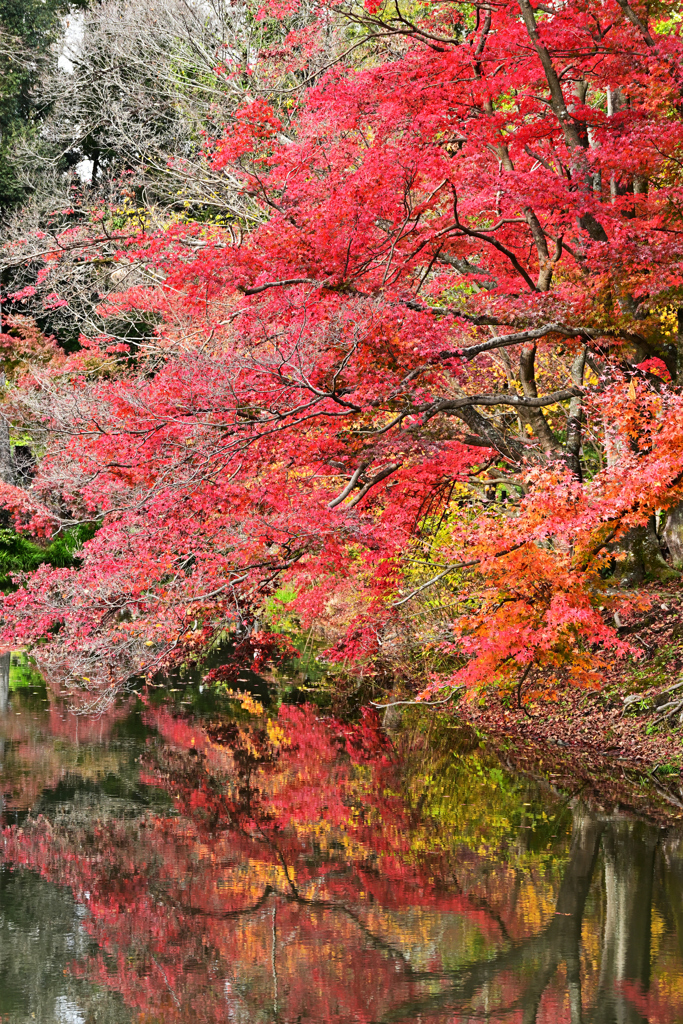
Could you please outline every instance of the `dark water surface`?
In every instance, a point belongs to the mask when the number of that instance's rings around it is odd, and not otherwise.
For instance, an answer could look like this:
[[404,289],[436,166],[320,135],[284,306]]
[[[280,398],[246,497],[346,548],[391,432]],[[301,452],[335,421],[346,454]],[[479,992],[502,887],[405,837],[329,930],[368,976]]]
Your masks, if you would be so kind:
[[257,716],[239,708],[231,715],[196,690],[172,693],[166,702],[133,700],[100,719],[68,716],[31,671],[15,666],[10,691],[0,678],[0,805],[4,830],[0,876],[0,1021],[21,1024],[266,1022],[331,1024],[341,1022],[557,1022],[615,1024],[683,1021],[683,838],[673,829],[664,831],[625,816],[601,814],[510,774],[451,722],[432,716],[407,715],[386,733],[371,712],[356,726],[343,725],[300,705]]

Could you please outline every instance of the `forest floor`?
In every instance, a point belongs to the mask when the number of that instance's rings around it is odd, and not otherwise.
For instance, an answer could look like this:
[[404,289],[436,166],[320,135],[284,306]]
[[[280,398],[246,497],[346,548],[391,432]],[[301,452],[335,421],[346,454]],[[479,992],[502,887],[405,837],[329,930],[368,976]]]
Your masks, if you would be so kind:
[[516,695],[496,699],[489,694],[485,702],[461,700],[457,708],[458,717],[497,742],[501,757],[512,769],[543,778],[560,790],[576,792],[605,810],[631,810],[664,823],[683,816],[683,594],[653,589],[651,609],[636,622],[625,623],[621,631],[629,642],[643,654],[612,665],[605,673],[599,690],[587,690],[569,686],[558,690],[553,700],[522,694],[522,707],[518,707]]

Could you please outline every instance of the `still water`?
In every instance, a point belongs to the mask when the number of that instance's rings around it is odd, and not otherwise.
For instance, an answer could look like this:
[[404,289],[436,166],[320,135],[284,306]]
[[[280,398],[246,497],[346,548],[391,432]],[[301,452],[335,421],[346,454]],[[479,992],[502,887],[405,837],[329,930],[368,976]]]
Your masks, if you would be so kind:
[[15,1024],[141,1024],[411,1022],[450,1024],[479,1021],[626,1024],[683,1021],[683,834],[586,808],[576,796],[554,794],[501,768],[474,737],[443,718],[408,713],[384,729],[372,712],[352,727],[324,717],[313,707],[289,706],[257,716],[190,689],[146,700],[135,697],[101,718],[69,716],[30,669],[14,665],[11,689],[0,676],[0,748],[3,837],[0,854],[0,1021]]

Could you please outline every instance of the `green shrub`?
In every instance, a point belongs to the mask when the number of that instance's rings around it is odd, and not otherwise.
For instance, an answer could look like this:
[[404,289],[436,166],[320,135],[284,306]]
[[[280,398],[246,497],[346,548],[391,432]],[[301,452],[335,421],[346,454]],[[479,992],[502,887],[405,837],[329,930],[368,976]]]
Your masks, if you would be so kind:
[[66,567],[77,566],[80,562],[79,551],[85,541],[92,538],[96,531],[96,524],[86,523],[73,528],[60,535],[46,546],[42,546],[9,528],[0,528],[0,590],[5,591],[15,589],[15,584],[12,578],[13,574],[34,571],[40,564],[47,563],[55,567]]

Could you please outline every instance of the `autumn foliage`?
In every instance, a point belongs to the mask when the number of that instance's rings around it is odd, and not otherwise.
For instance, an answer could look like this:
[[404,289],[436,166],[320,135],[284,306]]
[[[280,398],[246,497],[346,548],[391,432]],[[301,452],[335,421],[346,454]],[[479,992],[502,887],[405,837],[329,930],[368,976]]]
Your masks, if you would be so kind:
[[[679,4],[572,0],[535,6],[528,0],[412,5],[323,3],[312,12],[292,3],[265,6],[256,17],[292,19],[288,47],[258,55],[259,88],[239,106],[217,142],[206,142],[206,161],[247,203],[251,215],[226,225],[176,217],[158,231],[121,238],[119,262],[145,268],[147,282],[109,300],[107,316],[139,315],[154,325],[144,339],[92,338],[67,359],[26,374],[11,396],[13,415],[40,436],[44,453],[28,499],[5,499],[24,523],[100,522],[75,569],[41,568],[4,602],[4,642],[37,643],[69,660],[71,677],[109,685],[189,657],[222,635],[243,632],[283,584],[295,595],[292,607],[302,625],[317,627],[339,654],[358,663],[391,662],[416,628],[442,668],[422,689],[426,695],[445,685],[514,684],[531,671],[551,686],[559,677],[590,684],[599,679],[601,658],[625,652],[612,614],[633,599],[627,587],[652,569],[641,552],[683,497],[683,357],[677,317],[683,285],[681,190],[683,52]],[[345,42],[324,65],[330,25]],[[267,87],[290,73],[292,89]],[[654,561],[669,574],[658,547]]]

